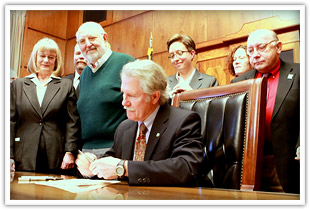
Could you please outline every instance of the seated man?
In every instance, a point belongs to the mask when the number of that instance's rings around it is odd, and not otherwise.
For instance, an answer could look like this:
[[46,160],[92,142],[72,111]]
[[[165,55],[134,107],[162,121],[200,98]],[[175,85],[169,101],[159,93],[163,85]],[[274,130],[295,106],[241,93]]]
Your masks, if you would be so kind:
[[114,144],[112,148],[104,154],[103,158],[97,159],[93,162],[89,161],[89,157],[96,158],[92,153],[86,153],[78,156],[76,163],[81,174],[88,177],[97,175],[100,178],[109,179],[124,178],[128,179],[129,185],[189,185],[193,186],[197,185],[197,178],[198,168],[202,162],[203,158],[203,147],[201,133],[201,121],[199,115],[192,111],[172,107],[168,104],[167,84],[167,78],[162,68],[150,60],[138,60],[127,64],[123,68],[121,74],[121,90],[123,94],[123,99],[122,104],[126,110],[128,119],[122,122],[118,127],[115,133]]

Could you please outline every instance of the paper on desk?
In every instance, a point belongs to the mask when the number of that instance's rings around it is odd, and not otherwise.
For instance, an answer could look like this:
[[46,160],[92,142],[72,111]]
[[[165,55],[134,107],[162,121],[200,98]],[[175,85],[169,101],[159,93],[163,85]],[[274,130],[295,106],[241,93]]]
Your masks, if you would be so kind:
[[110,184],[118,183],[121,181],[113,180],[102,180],[82,179],[68,179],[66,180],[49,181],[45,182],[35,182],[35,184],[37,184],[54,187],[68,191],[72,193],[77,193],[92,190],[96,189],[101,188]]

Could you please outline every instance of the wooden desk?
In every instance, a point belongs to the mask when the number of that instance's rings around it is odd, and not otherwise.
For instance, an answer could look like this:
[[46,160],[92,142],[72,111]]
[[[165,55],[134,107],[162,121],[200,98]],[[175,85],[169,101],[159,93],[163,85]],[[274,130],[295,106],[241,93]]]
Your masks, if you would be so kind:
[[[34,184],[18,184],[18,177],[23,176],[32,176],[36,175],[41,176],[48,174],[31,173],[27,172],[15,172],[14,179],[10,185],[10,200],[90,200],[94,199],[105,200],[114,200],[118,199],[131,200],[299,200],[301,196],[294,194],[260,192],[250,192],[235,190],[218,189],[195,187],[197,188],[175,187],[154,187],[128,186],[127,182],[123,182],[116,184],[112,184],[95,190],[79,193],[71,193],[57,188]],[[64,176],[64,178],[69,179],[76,178],[71,176]],[[60,177],[57,174],[52,176]]]

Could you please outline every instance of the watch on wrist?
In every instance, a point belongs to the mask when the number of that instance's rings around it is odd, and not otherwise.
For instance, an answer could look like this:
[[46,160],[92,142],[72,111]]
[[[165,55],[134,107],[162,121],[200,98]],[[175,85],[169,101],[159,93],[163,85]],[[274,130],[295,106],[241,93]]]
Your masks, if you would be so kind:
[[121,178],[124,176],[125,172],[124,164],[125,160],[121,160],[117,165],[115,171],[118,177]]

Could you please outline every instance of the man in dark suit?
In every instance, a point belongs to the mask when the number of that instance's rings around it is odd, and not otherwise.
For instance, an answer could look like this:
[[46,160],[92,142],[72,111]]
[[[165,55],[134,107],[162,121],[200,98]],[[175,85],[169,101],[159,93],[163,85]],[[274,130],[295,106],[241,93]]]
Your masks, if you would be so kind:
[[123,99],[122,104],[126,111],[128,119],[122,122],[116,130],[113,147],[105,153],[104,157],[96,160],[90,164],[89,158],[96,158],[93,154],[87,153],[78,156],[76,163],[82,175],[89,177],[95,175],[103,179],[127,178],[130,185],[197,185],[197,178],[198,168],[202,162],[203,156],[203,147],[201,133],[201,121],[199,115],[192,111],[172,107],[167,103],[168,97],[166,90],[167,82],[165,74],[161,67],[150,60],[138,60],[127,64],[123,68],[121,74],[122,83],[121,88],[123,95]]
[[167,42],[167,46],[169,53],[169,58],[172,64],[178,72],[174,75],[170,76],[168,79],[168,89],[170,97],[175,93],[195,89],[199,89],[211,87],[218,86],[218,82],[216,78],[212,76],[200,72],[193,66],[192,62],[196,53],[195,50],[195,43],[191,37],[183,34],[174,34]]
[[76,44],[74,50],[74,64],[75,70],[73,74],[70,74],[65,77],[68,78],[72,80],[74,88],[75,88],[77,97],[79,96],[79,88],[80,76],[83,70],[87,65],[88,62],[87,61],[82,54],[78,44]]
[[268,91],[266,109],[266,123],[264,147],[263,178],[262,176],[262,190],[271,191],[283,191],[289,193],[299,193],[300,189],[300,165],[299,161],[295,159],[296,150],[299,146],[300,122],[300,68],[299,64],[291,64],[284,62],[279,58],[282,48],[282,44],[279,40],[276,34],[272,31],[264,29],[260,29],[251,33],[247,41],[247,54],[249,55],[251,64],[254,69],[232,80],[234,82],[266,76],[268,77]]

